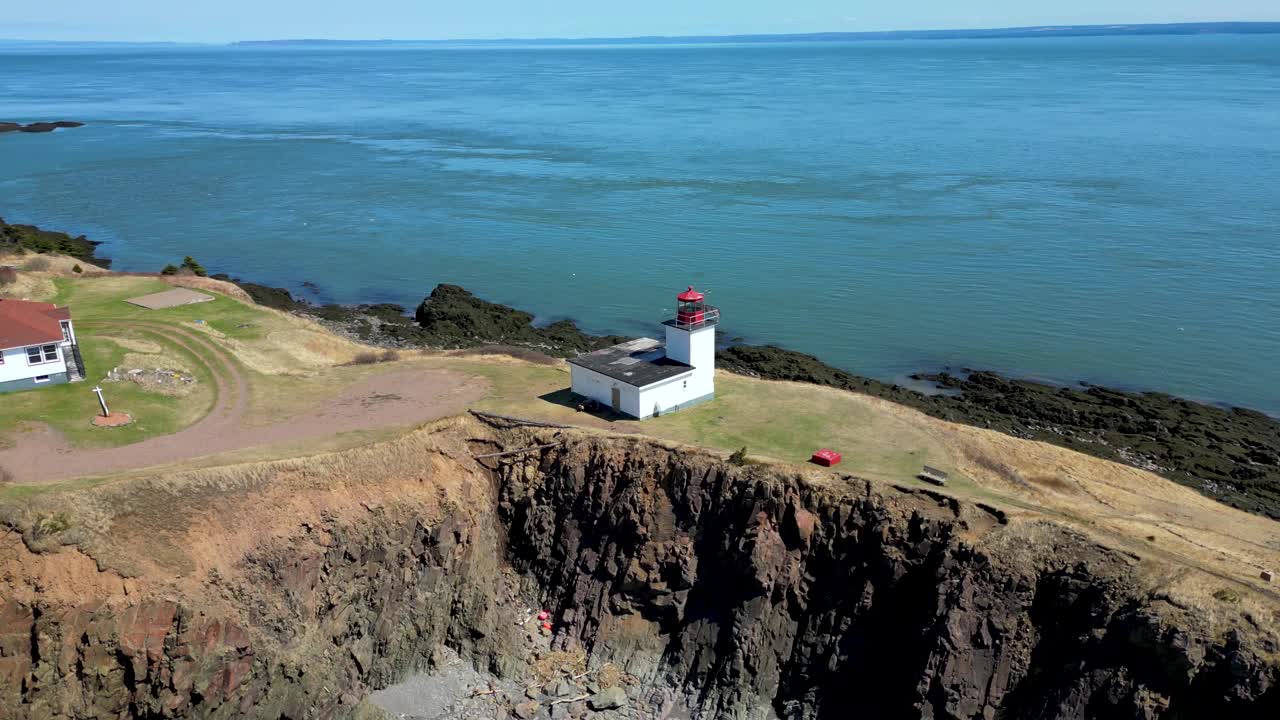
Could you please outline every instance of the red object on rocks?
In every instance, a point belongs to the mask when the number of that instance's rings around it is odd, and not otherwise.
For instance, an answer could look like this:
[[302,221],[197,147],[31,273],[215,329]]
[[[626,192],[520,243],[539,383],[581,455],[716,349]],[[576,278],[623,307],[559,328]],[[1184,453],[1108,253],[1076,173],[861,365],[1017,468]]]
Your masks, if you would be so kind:
[[549,631],[553,628],[552,624],[548,622],[544,622],[542,625],[542,629]]
[[549,617],[549,612],[544,610],[538,613],[537,618],[539,620],[547,620]]
[[811,462],[818,465],[826,467],[830,467],[840,463],[843,456],[839,453],[825,448],[819,450],[812,455]]

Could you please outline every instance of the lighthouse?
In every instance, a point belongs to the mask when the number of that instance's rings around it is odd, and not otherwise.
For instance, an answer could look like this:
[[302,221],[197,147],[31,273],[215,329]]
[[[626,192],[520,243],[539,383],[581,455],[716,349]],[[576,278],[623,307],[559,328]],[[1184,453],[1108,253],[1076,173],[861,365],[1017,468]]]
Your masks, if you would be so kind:
[[712,399],[714,394],[715,333],[720,314],[719,309],[705,303],[705,295],[691,287],[676,295],[676,315],[665,321],[665,343],[652,338],[640,338],[570,359],[571,391],[576,397],[593,401],[619,414],[641,419],[673,412]]

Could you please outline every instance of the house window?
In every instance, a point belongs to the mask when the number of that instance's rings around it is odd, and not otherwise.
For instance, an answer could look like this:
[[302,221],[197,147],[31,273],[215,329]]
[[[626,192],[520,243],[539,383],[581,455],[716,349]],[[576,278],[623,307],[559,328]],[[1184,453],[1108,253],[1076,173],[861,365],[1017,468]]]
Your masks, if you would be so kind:
[[682,387],[683,389],[687,389],[687,380],[686,380],[682,382]]
[[60,324],[64,342],[70,342],[72,338],[70,330],[70,323],[67,321],[61,321]]
[[46,375],[38,376],[34,377],[34,383],[44,383],[49,381],[50,376]]
[[34,346],[26,348],[29,364],[33,365],[56,361],[58,358],[57,347],[56,343],[42,346]]

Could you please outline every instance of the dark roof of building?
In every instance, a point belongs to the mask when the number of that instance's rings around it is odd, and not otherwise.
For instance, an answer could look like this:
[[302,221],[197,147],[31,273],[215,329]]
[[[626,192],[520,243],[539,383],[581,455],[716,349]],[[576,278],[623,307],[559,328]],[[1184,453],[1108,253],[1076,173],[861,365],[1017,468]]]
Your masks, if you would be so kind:
[[642,387],[692,371],[693,366],[668,358],[663,344],[653,338],[640,338],[631,341],[575,357],[567,361],[572,364],[597,372],[632,386]]
[[70,312],[65,308],[58,308],[51,304],[18,300],[0,299],[0,350],[52,342],[59,342],[63,339],[59,320],[70,319]]

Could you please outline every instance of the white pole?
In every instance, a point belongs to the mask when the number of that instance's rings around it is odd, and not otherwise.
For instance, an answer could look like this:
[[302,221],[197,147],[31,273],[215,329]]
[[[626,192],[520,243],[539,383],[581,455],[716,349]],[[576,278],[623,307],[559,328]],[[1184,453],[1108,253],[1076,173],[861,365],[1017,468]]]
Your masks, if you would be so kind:
[[103,392],[101,388],[96,385],[92,390],[97,396],[102,409],[102,413],[103,417],[109,417],[110,414],[107,405],[103,396]]

